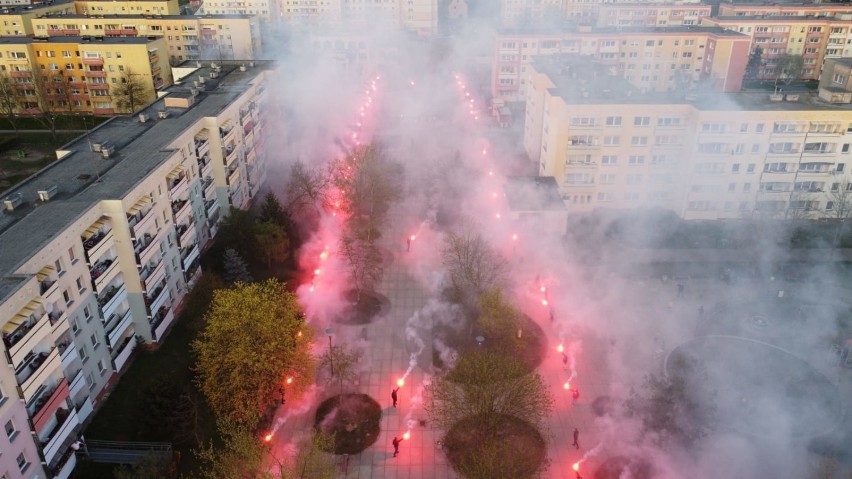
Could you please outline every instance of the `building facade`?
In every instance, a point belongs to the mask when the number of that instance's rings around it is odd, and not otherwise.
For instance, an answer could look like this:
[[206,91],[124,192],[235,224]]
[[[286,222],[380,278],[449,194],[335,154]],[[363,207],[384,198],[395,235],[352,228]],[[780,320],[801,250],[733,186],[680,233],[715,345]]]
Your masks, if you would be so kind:
[[137,107],[155,98],[155,90],[171,83],[171,74],[166,54],[165,40],[132,37],[110,38],[95,41],[78,37],[57,37],[46,39],[36,39],[28,37],[0,37],[0,49],[3,53],[0,63],[0,71],[16,87],[9,92],[17,104],[19,113],[30,114],[47,111],[63,114],[88,113],[107,115],[126,110],[116,96],[116,88],[131,75],[145,90],[138,94]]
[[[500,18],[502,27],[535,26],[543,21],[564,20],[577,24],[594,25],[609,25],[613,17],[625,20],[625,16],[630,17],[630,21],[638,20],[639,16],[643,17],[643,25],[647,25],[645,17],[652,15],[657,23],[666,21],[665,25],[690,24],[685,22],[691,20],[693,15],[686,12],[709,10],[709,7],[699,6],[701,0],[675,0],[671,1],[659,0],[653,1],[637,0],[500,0]],[[633,13],[632,7],[642,9],[642,13]],[[650,15],[649,10],[656,10]],[[632,13],[619,13],[628,11]]]
[[701,18],[710,16],[712,7],[708,5],[696,4],[651,3],[643,4],[603,4],[598,7],[598,15],[596,24],[600,26],[619,27],[657,27],[687,25],[700,25]]
[[527,88],[527,77],[530,63],[537,57],[569,53],[591,56],[637,87],[649,91],[689,90],[699,84],[718,91],[739,91],[747,64],[750,40],[747,36],[719,28],[681,26],[660,28],[603,28],[581,27],[565,33],[519,33],[505,31],[497,35],[492,64],[492,97],[510,102],[523,101]]
[[265,90],[269,80],[267,66],[217,67],[192,70],[181,86],[172,86],[162,97],[135,116],[114,118],[57,152],[61,159],[3,196],[4,212],[0,216],[0,316],[3,356],[9,367],[0,369],[0,415],[5,431],[0,436],[0,474],[9,478],[68,478],[77,460],[71,447],[92,411],[140,344],[160,342],[173,322],[181,300],[200,275],[199,252],[216,234],[218,222],[229,206],[246,207],[265,179],[265,156],[262,149],[265,114]]
[[554,176],[570,211],[589,211],[600,208],[628,209],[646,205],[673,210],[685,219],[732,219],[758,216],[789,218],[836,218],[850,183],[849,165],[852,161],[852,105],[817,102],[812,94],[716,93],[676,96],[640,92],[618,77],[599,75],[602,66],[587,63],[567,65],[552,58],[534,62],[526,105],[524,144],[529,157],[538,163],[540,175]]
[[852,14],[852,6],[847,3],[786,3],[773,2],[769,3],[719,3],[718,16],[747,16],[751,17],[776,16],[799,16],[822,17],[834,17],[848,14]]
[[307,26],[342,27],[347,28],[351,27],[394,30],[402,29],[422,35],[429,35],[437,33],[439,12],[438,0],[331,0],[323,2],[317,2],[301,0],[280,0],[280,12],[281,20],[292,25]]
[[172,64],[179,64],[187,60],[209,59],[220,60],[257,60],[263,50],[258,16],[236,15],[210,15],[202,16],[160,15],[154,16],[132,15],[102,16],[74,15],[49,15],[31,20],[35,38],[72,35],[83,35],[98,38],[132,37],[161,38],[166,39],[168,58]]

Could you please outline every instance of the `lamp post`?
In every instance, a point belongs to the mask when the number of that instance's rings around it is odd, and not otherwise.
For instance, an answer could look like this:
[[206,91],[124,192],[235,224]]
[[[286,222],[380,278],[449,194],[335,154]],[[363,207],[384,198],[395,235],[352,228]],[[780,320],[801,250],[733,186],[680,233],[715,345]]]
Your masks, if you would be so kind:
[[475,339],[480,347],[481,346],[482,346],[485,339],[485,337],[480,335],[478,337],[477,335]]
[[332,378],[334,374],[333,361],[332,337],[332,336],[334,332],[333,328],[330,327],[325,330],[325,332],[328,336],[329,340],[329,353],[330,367],[332,376]]

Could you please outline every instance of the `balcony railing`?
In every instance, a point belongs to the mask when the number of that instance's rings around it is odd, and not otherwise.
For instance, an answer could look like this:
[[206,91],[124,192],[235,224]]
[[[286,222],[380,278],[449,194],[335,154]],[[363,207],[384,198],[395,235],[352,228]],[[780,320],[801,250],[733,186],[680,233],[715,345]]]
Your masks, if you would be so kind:
[[93,281],[100,277],[116,260],[109,258],[111,259],[106,259],[95,264],[90,270],[90,274]]
[[135,336],[128,336],[116,350],[119,351],[113,360],[114,360],[115,368],[117,372],[121,372],[123,368],[127,363],[133,352],[136,349],[137,343]]
[[101,57],[83,57],[82,60],[83,64],[87,65],[91,65],[100,66],[104,65],[104,59]]
[[80,424],[78,416],[73,408],[69,409],[60,408],[56,411],[57,425],[47,436],[42,442],[44,454],[46,460],[48,464],[52,464],[60,452],[65,441],[69,436]]
[[49,352],[30,353],[27,359],[15,370],[16,378],[21,385],[25,398],[31,398],[35,393],[40,385],[44,382],[46,374],[42,374],[46,371],[53,372],[54,368],[60,369],[59,353],[57,348],[53,347]]
[[58,384],[50,388],[47,388],[33,399],[28,407],[31,416],[37,433],[40,433],[49,419],[65,401],[69,396],[69,386],[64,376]]
[[132,323],[132,315],[129,309],[128,309],[121,318],[114,326],[112,329],[108,330],[107,335],[110,345],[115,345],[118,341],[121,336],[126,330],[128,326]]

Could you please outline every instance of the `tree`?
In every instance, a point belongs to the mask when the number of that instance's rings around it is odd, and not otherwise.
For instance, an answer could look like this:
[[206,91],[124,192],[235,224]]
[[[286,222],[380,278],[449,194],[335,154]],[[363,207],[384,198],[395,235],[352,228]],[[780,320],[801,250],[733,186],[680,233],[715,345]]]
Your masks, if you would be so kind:
[[356,237],[349,232],[345,232],[341,235],[340,244],[340,252],[347,264],[356,294],[356,302],[360,301],[361,292],[372,290],[381,279],[383,272],[383,268],[381,252],[375,242]]
[[508,269],[508,264],[504,258],[491,250],[481,235],[473,232],[471,227],[457,233],[452,232],[447,235],[442,253],[443,264],[447,268],[449,275],[451,297],[460,303],[470,305],[484,292],[493,287],[499,286],[505,279]]
[[748,62],[746,66],[746,71],[745,78],[748,80],[755,80],[758,78],[760,69],[762,62],[763,49],[759,46],[755,46],[755,47],[750,54]]
[[834,240],[834,244],[838,245],[844,228],[847,221],[852,215],[852,182],[847,178],[843,178],[840,182],[832,184],[830,191],[826,193],[827,199],[826,210],[836,222]]
[[154,99],[153,89],[148,87],[144,79],[144,75],[134,73],[131,68],[127,67],[119,77],[119,82],[113,86],[111,93],[114,104],[120,110],[127,113],[132,113],[136,111],[136,108],[149,102]]
[[328,367],[330,371],[330,380],[338,379],[340,388],[340,394],[342,394],[343,382],[344,380],[348,381],[354,379],[357,375],[357,366],[361,359],[360,352],[346,348],[342,346],[333,346],[329,349],[327,349],[318,357],[318,368],[324,368]]
[[516,346],[522,343],[515,341],[515,335],[519,322],[519,313],[511,304],[507,302],[502,292],[499,288],[493,287],[482,293],[479,299],[479,308],[478,324],[485,336],[501,343],[508,343],[507,346]]
[[226,249],[235,249],[248,263],[256,263],[260,258],[258,252],[261,249],[255,234],[255,221],[251,214],[247,211],[231,207],[227,216],[222,219],[216,237],[216,242],[213,248],[220,249],[223,256]]
[[197,447],[202,443],[198,404],[190,384],[177,382],[169,377],[158,377],[145,387],[138,416],[140,427],[157,437],[172,440],[176,442],[192,444]]
[[804,58],[800,55],[785,54],[777,59],[778,78],[784,81],[784,83],[788,85],[801,77],[804,65]]
[[332,184],[330,171],[325,171],[319,167],[309,167],[300,161],[296,161],[291,167],[289,177],[285,186],[285,199],[287,211],[300,211],[308,207],[314,208],[315,210],[332,205],[329,189]]
[[680,444],[688,447],[698,442],[709,433],[715,409],[711,406],[714,392],[706,389],[707,377],[706,371],[702,370],[694,359],[676,356],[670,366],[668,375],[656,374],[646,374],[641,393],[632,388],[629,398],[625,402],[625,409],[628,417],[635,417],[641,421],[644,433],[653,432],[659,444]]
[[54,140],[56,139],[57,122],[62,115],[69,111],[69,105],[63,103],[64,94],[59,92],[69,91],[68,79],[62,70],[52,70],[48,73],[38,69],[32,70],[33,78],[33,90],[25,90],[25,94],[30,93],[34,97],[38,110],[36,117],[43,126],[49,129]]
[[262,222],[269,222],[282,227],[287,228],[291,221],[288,214],[281,205],[276,196],[272,192],[268,192],[265,196],[260,208],[260,212],[258,219]]
[[534,426],[540,426],[552,409],[553,401],[548,388],[541,376],[530,372],[522,362],[509,355],[499,355],[490,351],[474,350],[461,354],[454,368],[444,375],[436,377],[426,389],[427,397],[425,407],[431,418],[441,428],[448,429],[463,419],[473,417],[479,417],[486,430],[500,423],[495,419],[500,416],[511,416],[525,421]]
[[113,479],[147,479],[154,478],[169,479],[177,477],[176,471],[173,463],[168,457],[158,456],[153,454],[149,454],[136,464],[119,466],[113,470]]
[[271,268],[272,264],[285,260],[289,253],[290,249],[290,244],[289,239],[283,227],[272,222],[261,222],[256,224],[255,229],[255,235],[260,246],[264,257],[266,261],[267,268]]
[[14,78],[12,78],[6,70],[0,72],[0,113],[8,120],[15,132],[16,136],[18,132],[17,114],[20,103],[20,91]]
[[291,390],[298,392],[313,381],[314,363],[310,350],[312,331],[304,324],[304,316],[299,307],[296,297],[274,278],[260,283],[237,283],[233,288],[216,291],[206,318],[207,326],[191,346],[196,358],[197,384],[218,418],[227,419],[238,425],[255,428],[266,409],[278,399],[278,391],[286,377],[295,377]]
[[331,454],[323,451],[334,451],[334,437],[318,431],[314,431],[309,439],[300,442],[296,455],[291,461],[280,464],[280,479],[332,479],[337,477],[338,469]]
[[209,444],[205,447],[195,451],[195,455],[203,465],[200,469],[200,478],[205,479],[272,478],[264,466],[264,460],[270,452],[269,446],[262,443],[260,438],[251,428],[225,420],[219,420],[216,425],[222,439],[220,445]]
[[254,281],[250,273],[249,273],[245,262],[236,250],[232,249],[227,249],[223,259],[224,279],[228,285],[232,285],[238,282],[248,283]]

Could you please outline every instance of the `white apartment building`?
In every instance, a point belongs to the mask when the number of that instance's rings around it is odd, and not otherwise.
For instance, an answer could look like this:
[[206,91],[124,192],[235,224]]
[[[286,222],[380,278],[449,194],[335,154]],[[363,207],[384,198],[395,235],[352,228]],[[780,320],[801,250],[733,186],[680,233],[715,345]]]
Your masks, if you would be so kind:
[[140,344],[160,342],[175,319],[177,306],[199,275],[200,249],[216,234],[218,221],[230,206],[247,207],[265,179],[265,157],[262,151],[265,117],[264,100],[270,64],[238,67],[183,68],[183,82],[166,89],[165,95],[132,117],[115,117],[58,151],[59,160],[0,197],[4,209],[0,216],[0,317],[3,355],[9,367],[0,368],[0,422],[5,426],[0,438],[0,476],[7,479],[68,478],[77,462],[71,446],[89,415]]
[[828,101],[818,99],[816,94],[722,93],[709,92],[675,95],[641,92],[617,76],[607,74],[607,67],[589,62],[576,63],[556,57],[535,60],[526,102],[524,143],[528,156],[538,164],[540,176],[553,176],[570,211],[589,211],[601,208],[629,209],[645,205],[673,210],[685,219],[712,220],[759,216],[789,218],[837,218],[841,191],[852,191],[849,172],[852,161],[852,104],[840,94],[831,95],[831,88],[824,89]]
[[439,12],[438,0],[329,0],[320,2],[304,0],[280,0],[279,5],[281,20],[297,26],[368,27],[374,29],[403,29],[423,35],[430,35],[437,32]]

